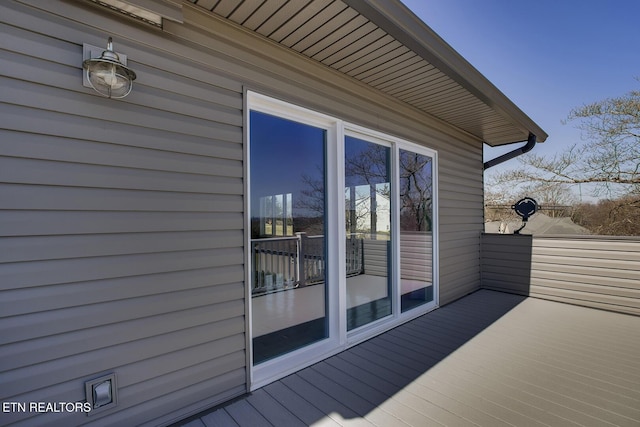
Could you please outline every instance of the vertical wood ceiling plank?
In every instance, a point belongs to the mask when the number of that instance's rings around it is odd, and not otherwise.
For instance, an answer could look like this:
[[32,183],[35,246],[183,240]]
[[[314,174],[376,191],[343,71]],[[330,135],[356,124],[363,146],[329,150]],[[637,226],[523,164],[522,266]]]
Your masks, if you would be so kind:
[[359,16],[355,9],[347,8],[329,20],[324,23],[306,37],[292,46],[292,48],[308,56],[312,56],[314,54],[312,49],[314,45],[323,41],[331,34],[343,28],[351,21]]
[[[346,64],[336,63],[335,66],[341,71],[352,75],[351,70],[352,70],[362,67],[371,68],[375,66],[375,64],[387,63],[392,59],[400,55],[400,52],[396,52],[403,47],[390,36],[386,35],[375,43],[362,50],[359,58],[347,62]],[[386,58],[386,60],[379,58]]]
[[[361,40],[377,30],[381,31],[372,22],[367,21],[365,24],[359,27],[341,39],[337,40],[325,49],[314,56],[315,59],[326,64],[330,64],[335,62],[345,56],[346,56],[346,52],[353,52],[358,50],[357,46],[362,47],[368,45]],[[376,39],[380,37],[379,33],[375,33]]]
[[[301,25],[281,41],[282,44],[287,46],[292,47],[319,29],[332,20],[348,7],[343,2],[334,2],[325,8]],[[298,48],[294,49],[299,51]]]
[[259,27],[279,10],[288,0],[269,0],[265,2],[254,11],[249,18],[245,20],[242,25],[247,28],[251,30],[256,31]]
[[238,6],[238,0],[220,0],[216,6],[211,10],[215,13],[226,18],[229,18],[229,16]]
[[303,1],[301,0],[288,0],[260,25],[256,29],[257,32],[267,37],[270,37],[272,33],[278,30],[283,25],[296,17],[301,8],[308,4],[310,0]]
[[331,49],[335,42],[342,40],[369,22],[368,20],[360,15],[358,15],[353,19],[345,23],[345,25],[334,30],[334,31],[327,35],[317,43],[304,51],[302,52],[306,55],[316,59],[327,56],[331,53],[323,53],[326,51]]
[[241,25],[259,9],[263,5],[269,1],[265,0],[245,0],[230,14],[229,19]]

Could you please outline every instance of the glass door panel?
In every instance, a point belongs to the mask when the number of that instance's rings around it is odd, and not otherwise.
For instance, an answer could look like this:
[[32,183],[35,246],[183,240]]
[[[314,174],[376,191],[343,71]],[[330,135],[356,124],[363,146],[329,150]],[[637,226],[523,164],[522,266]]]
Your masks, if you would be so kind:
[[406,150],[400,149],[399,154],[400,222],[400,270],[401,308],[403,312],[432,301],[434,297],[432,268],[433,264],[433,239],[432,235],[433,227],[433,161],[431,157]]
[[353,137],[347,136],[345,140],[345,187],[346,267],[347,330],[351,330],[387,316],[392,313],[391,282],[391,185],[390,148]]
[[325,160],[326,130],[259,112],[251,111],[250,116],[250,179],[252,286],[252,318],[253,362],[257,364],[300,348],[328,337],[326,270],[326,227]]

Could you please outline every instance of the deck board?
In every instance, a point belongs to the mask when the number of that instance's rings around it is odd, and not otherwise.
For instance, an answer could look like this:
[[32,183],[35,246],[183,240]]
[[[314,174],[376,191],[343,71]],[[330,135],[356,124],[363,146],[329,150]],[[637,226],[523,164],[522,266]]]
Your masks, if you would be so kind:
[[247,397],[247,401],[272,424],[277,426],[296,427],[304,427],[305,423],[294,414],[287,410],[286,406],[284,406],[276,400],[263,389],[261,389],[256,391]]
[[224,426],[234,427],[238,426],[238,425],[231,416],[223,409],[214,412],[206,415],[199,419],[205,424],[206,427],[226,427]]
[[288,411],[299,418],[305,425],[313,424],[318,426],[327,427],[336,427],[340,425],[328,417],[324,417],[325,414],[303,397],[295,392],[280,381],[267,385],[263,389],[279,402],[287,407]]
[[243,400],[239,400],[231,404],[225,408],[226,412],[241,426],[249,425],[257,427],[268,426],[272,426],[272,424],[249,403],[248,398]]
[[186,420],[184,426],[304,426],[491,426],[523,425],[532,426],[640,426],[640,317],[487,290],[481,290],[254,392],[241,399],[194,419]]

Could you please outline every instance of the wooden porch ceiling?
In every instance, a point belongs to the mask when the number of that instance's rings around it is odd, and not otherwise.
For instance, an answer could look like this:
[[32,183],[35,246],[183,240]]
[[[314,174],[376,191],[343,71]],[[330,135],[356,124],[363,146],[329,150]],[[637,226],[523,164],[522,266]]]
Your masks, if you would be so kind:
[[195,4],[381,91],[441,120],[449,123],[475,136],[493,146],[526,140],[530,132],[535,134],[540,143],[546,139],[547,134],[398,0],[198,0],[192,0]]
[[347,425],[370,426],[571,426],[639,426],[640,419],[640,317],[610,312],[486,290],[481,290],[270,385],[228,405],[180,424],[191,427],[230,426],[298,426],[311,425],[334,426]]

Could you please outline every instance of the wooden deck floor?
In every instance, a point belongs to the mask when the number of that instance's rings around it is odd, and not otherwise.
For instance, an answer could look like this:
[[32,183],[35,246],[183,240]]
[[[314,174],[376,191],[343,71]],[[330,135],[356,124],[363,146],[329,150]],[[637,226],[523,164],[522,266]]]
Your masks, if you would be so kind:
[[486,290],[482,290],[263,388],[226,406],[182,424],[189,427],[236,426],[409,426],[604,426],[640,426],[640,317],[613,313]]

